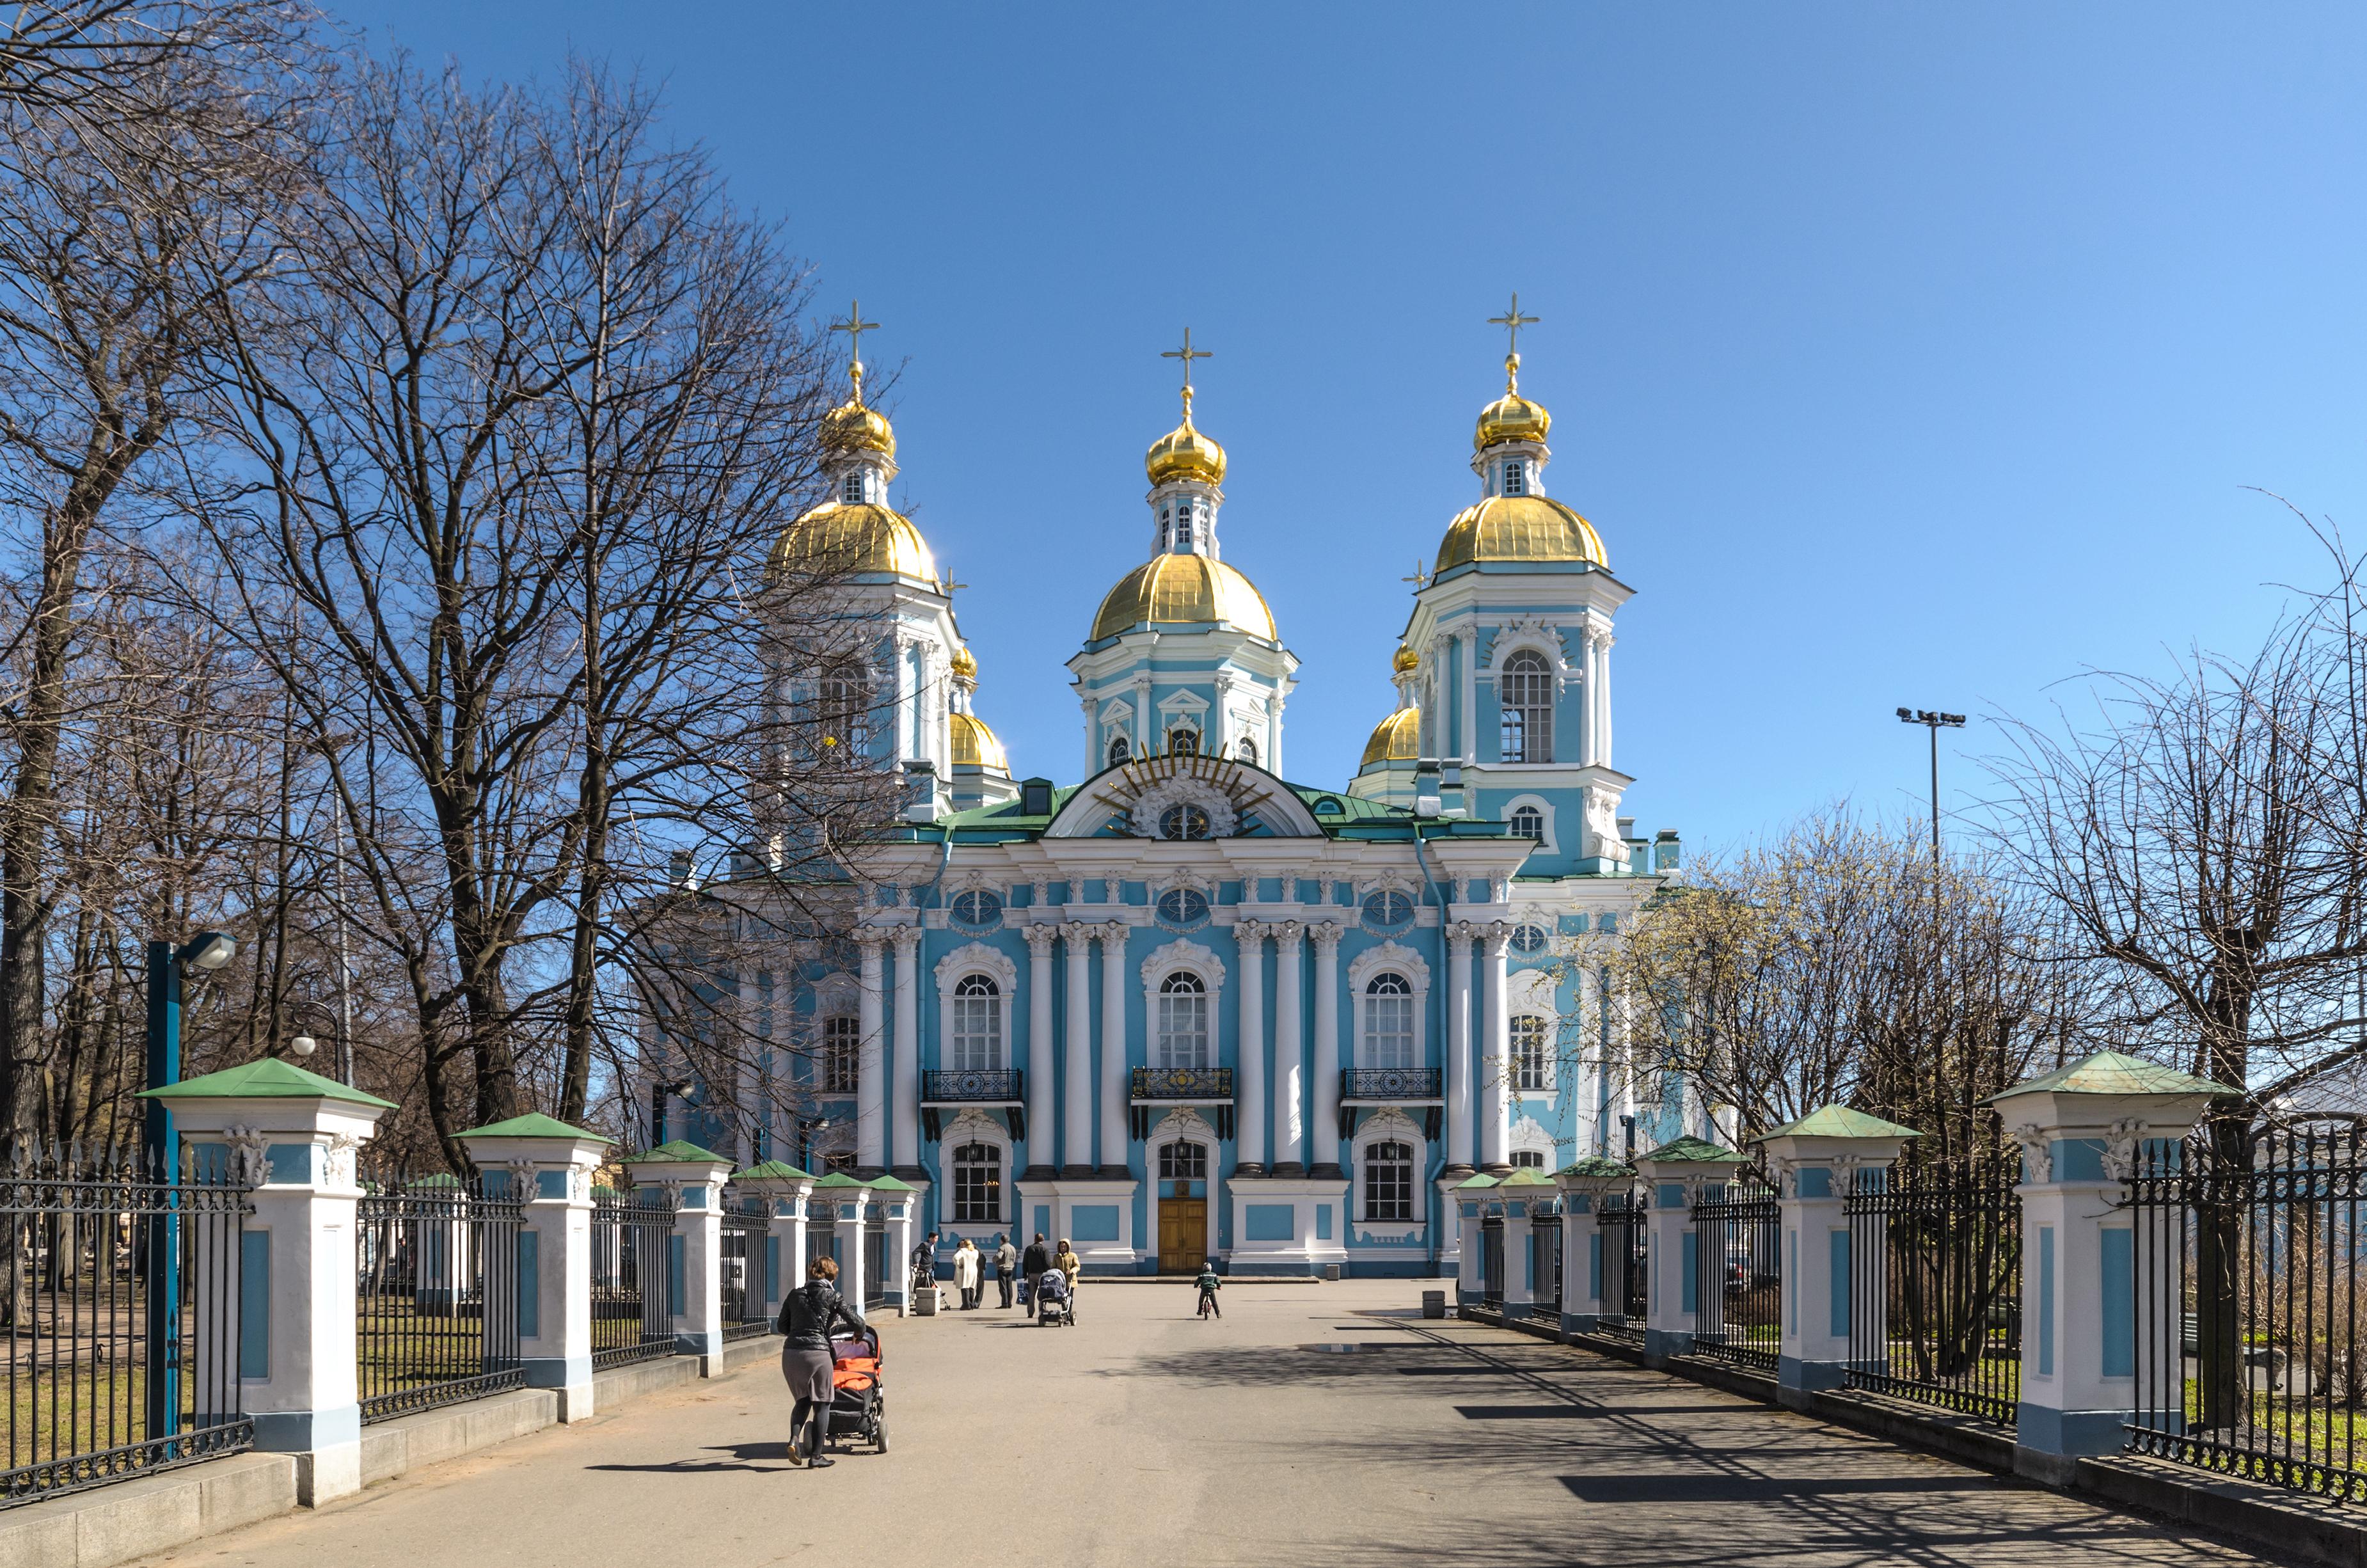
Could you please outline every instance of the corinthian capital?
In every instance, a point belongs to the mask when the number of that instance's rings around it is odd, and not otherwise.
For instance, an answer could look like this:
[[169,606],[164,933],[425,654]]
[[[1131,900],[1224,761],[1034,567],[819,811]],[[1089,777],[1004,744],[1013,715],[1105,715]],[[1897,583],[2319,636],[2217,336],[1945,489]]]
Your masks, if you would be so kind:
[[1022,928],[1032,953],[1038,957],[1048,957],[1059,934],[1059,926],[1048,922],[1029,924]]
[[899,960],[902,960],[911,958],[920,944],[923,932],[916,926],[906,926],[894,928],[892,938]]
[[877,958],[890,938],[890,932],[889,928],[876,926],[857,926],[853,935],[866,957]]
[[1253,945],[1261,942],[1272,933],[1270,927],[1263,923],[1253,920],[1240,920],[1233,926],[1233,932],[1238,943]]
[[1122,946],[1130,934],[1131,927],[1125,921],[1113,921],[1101,924],[1093,927],[1095,934],[1106,944]]
[[1059,928],[1061,937],[1071,946],[1072,950],[1089,942],[1096,933],[1098,927],[1090,922],[1064,922]]
[[1274,924],[1271,928],[1271,934],[1276,938],[1279,949],[1285,951],[1294,949],[1298,946],[1305,929],[1305,922],[1286,919]]
[[1308,930],[1319,952],[1327,956],[1335,953],[1345,927],[1339,922],[1326,920],[1308,925]]
[[1510,923],[1502,921],[1493,921],[1477,928],[1484,941],[1486,956],[1492,960],[1506,956],[1513,928]]

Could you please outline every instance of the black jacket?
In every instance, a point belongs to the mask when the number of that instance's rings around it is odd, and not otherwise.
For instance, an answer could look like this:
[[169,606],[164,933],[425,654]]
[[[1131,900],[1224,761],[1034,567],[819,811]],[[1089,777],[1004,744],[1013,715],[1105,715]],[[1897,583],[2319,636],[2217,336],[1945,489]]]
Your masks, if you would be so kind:
[[1048,1249],[1042,1244],[1031,1244],[1025,1250],[1023,1257],[1022,1269],[1025,1274],[1032,1277],[1045,1272],[1050,1267],[1050,1256]]
[[788,1348],[828,1351],[830,1345],[830,1333],[834,1322],[844,1323],[859,1335],[867,1333],[867,1325],[855,1310],[847,1305],[831,1282],[812,1279],[787,1296],[776,1326]]

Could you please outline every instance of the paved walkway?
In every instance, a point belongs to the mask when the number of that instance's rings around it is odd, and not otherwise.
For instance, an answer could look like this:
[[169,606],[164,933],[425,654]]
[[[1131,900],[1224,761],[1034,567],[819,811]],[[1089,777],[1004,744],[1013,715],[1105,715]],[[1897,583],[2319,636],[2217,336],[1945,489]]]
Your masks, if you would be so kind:
[[831,1471],[790,1470],[782,1441],[787,1409],[776,1371],[764,1365],[407,1478],[331,1507],[214,1538],[159,1562],[300,1568],[571,1568],[617,1563],[923,1562],[978,1568],[1011,1563],[1370,1568],[1377,1562],[1698,1568],[1702,1564],[2201,1565],[2262,1561],[2215,1543],[1566,1347],[1478,1325],[1421,1323],[1413,1282],[1229,1286],[1221,1323],[1196,1322],[1186,1285],[1086,1284],[1077,1329],[1039,1329],[996,1311],[884,1324],[894,1415],[889,1455],[846,1452]]

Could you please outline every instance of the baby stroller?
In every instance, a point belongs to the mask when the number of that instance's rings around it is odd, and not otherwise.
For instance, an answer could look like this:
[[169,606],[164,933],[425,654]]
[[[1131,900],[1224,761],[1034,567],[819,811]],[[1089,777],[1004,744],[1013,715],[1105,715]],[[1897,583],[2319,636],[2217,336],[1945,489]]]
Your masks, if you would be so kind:
[[1037,1293],[1036,1320],[1040,1327],[1057,1323],[1064,1326],[1074,1326],[1075,1321],[1072,1290],[1060,1269],[1051,1269],[1043,1274]]
[[833,1362],[831,1428],[833,1438],[843,1434],[855,1435],[873,1444],[875,1452],[885,1454],[889,1449],[879,1340],[876,1330],[867,1330],[864,1335],[833,1335],[831,1346]]

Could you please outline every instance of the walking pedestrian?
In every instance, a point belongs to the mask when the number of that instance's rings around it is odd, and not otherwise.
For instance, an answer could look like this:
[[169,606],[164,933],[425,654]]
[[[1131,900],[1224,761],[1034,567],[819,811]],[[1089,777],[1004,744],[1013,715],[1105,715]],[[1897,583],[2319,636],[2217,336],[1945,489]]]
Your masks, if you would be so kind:
[[1020,1254],[1007,1235],[999,1233],[996,1237],[997,1245],[993,1256],[1000,1296],[1000,1307],[1008,1310],[1014,1305],[1015,1277],[1020,1264]]
[[928,1233],[923,1240],[915,1245],[911,1256],[911,1298],[915,1301],[923,1293],[934,1289],[935,1255],[940,1233],[934,1231]]
[[1221,1319],[1221,1311],[1217,1293],[1221,1290],[1221,1279],[1213,1268],[1213,1260],[1205,1260],[1203,1267],[1195,1282],[1198,1292],[1198,1314],[1204,1321],[1212,1314]]
[[1070,1241],[1065,1238],[1059,1243],[1059,1248],[1052,1260],[1052,1267],[1062,1274],[1069,1294],[1069,1312],[1073,1323],[1076,1308],[1077,1288],[1082,1267],[1081,1260],[1072,1249]]
[[786,1297],[776,1327],[782,1335],[781,1369],[794,1401],[791,1456],[813,1469],[833,1464],[824,1451],[829,1435],[834,1364],[829,1337],[833,1324],[842,1322],[859,1335],[872,1333],[859,1314],[840,1297],[834,1284],[839,1269],[833,1259],[822,1256],[810,1264],[808,1281]]
[[981,1256],[971,1240],[964,1236],[959,1244],[953,1257],[953,1276],[959,1293],[961,1311],[975,1310],[980,1303]]
[[1027,1312],[1031,1318],[1036,1315],[1038,1292],[1042,1276],[1051,1267],[1051,1255],[1046,1244],[1046,1238],[1042,1233],[1037,1233],[1024,1254],[1022,1270],[1027,1291]]

